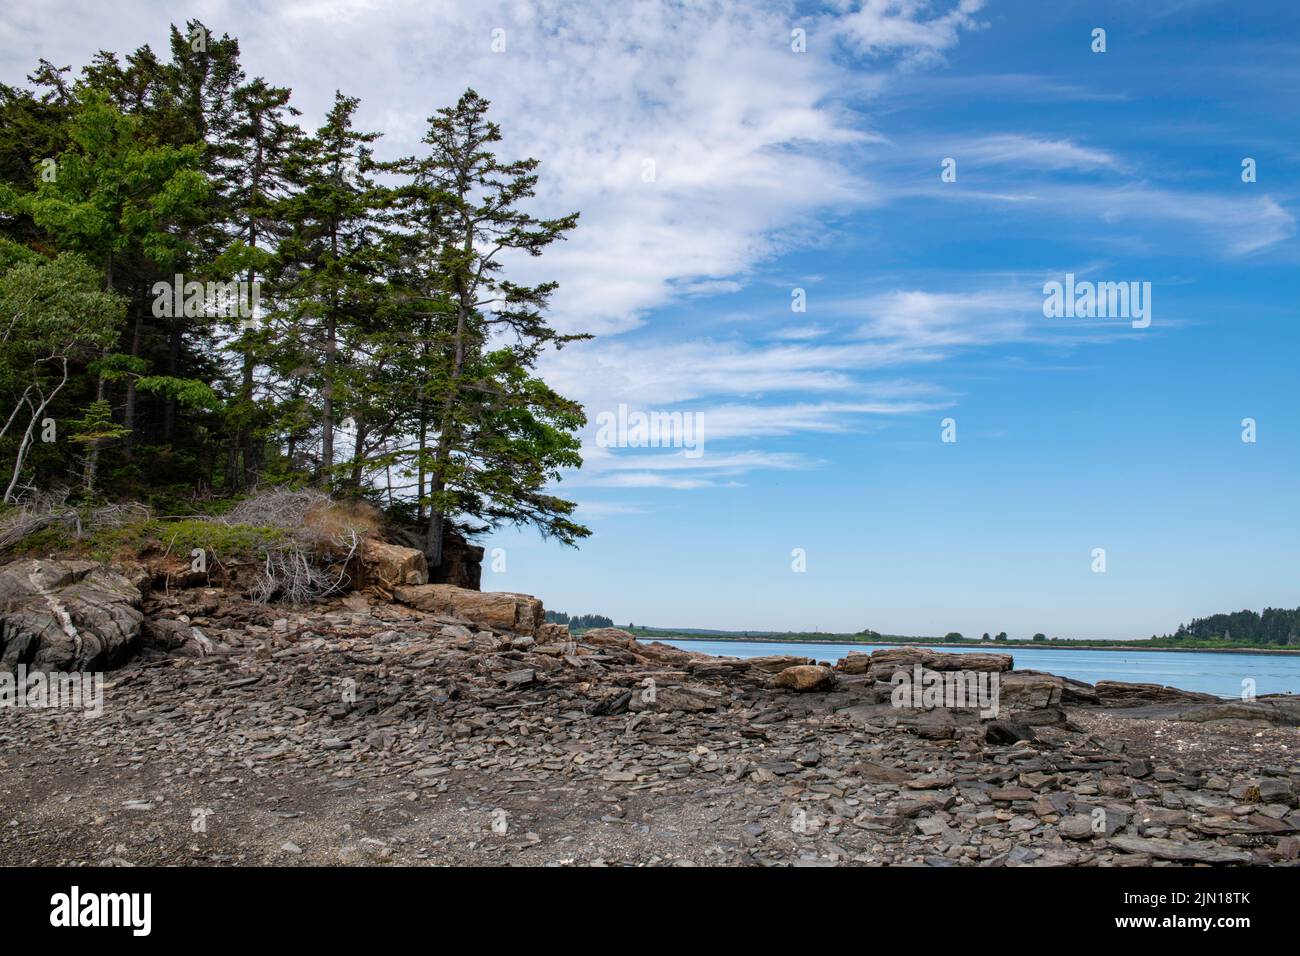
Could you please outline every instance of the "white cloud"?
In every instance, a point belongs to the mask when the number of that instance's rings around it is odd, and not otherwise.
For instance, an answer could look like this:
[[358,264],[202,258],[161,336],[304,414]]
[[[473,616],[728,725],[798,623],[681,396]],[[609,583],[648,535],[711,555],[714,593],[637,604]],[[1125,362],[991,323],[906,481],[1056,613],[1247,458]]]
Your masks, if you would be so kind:
[[987,166],[1008,165],[1020,168],[1036,168],[1056,171],[1069,170],[1124,169],[1123,164],[1114,156],[1106,151],[1082,146],[1068,139],[1051,139],[1015,134],[999,134],[979,138],[950,147],[952,155],[958,159],[959,165]]
[[[165,51],[167,24],[199,15],[214,32],[238,36],[248,72],[292,87],[306,126],[318,124],[337,87],[362,99],[359,122],[386,133],[376,148],[383,157],[417,150],[427,116],[471,85],[493,102],[493,116],[503,128],[505,155],[532,155],[542,160],[540,202],[548,213],[581,211],[580,227],[539,262],[525,262],[530,277],[558,280],[555,320],[565,328],[609,334],[635,327],[649,311],[679,297],[729,289],[764,260],[818,236],[826,214],[880,201],[880,191],[838,159],[843,149],[878,139],[836,105],[844,70],[827,54],[795,54],[790,47],[790,28],[798,19],[786,4],[714,0],[688,5],[606,3],[602,0],[480,0],[472,4],[361,0],[323,0],[267,5],[252,1],[115,5],[75,2],[22,5],[0,57],[5,80],[19,82],[39,56],[80,65],[101,47],[126,53],[145,40]],[[968,19],[969,0],[939,15],[926,4],[869,2],[816,24],[866,50],[902,55],[948,49]],[[505,50],[492,52],[493,30],[504,31]],[[643,181],[647,161],[653,162],[654,182]]]
[[[1198,253],[1208,250],[1227,257],[1237,257],[1264,250],[1296,235],[1296,217],[1270,194],[1242,196],[1225,192],[1183,191],[1154,186],[1143,180],[1114,183],[1049,182],[1038,178],[1029,186],[1010,181],[984,189],[952,188],[951,184],[941,184],[937,183],[920,188],[898,190],[895,200],[924,198],[948,202],[1010,204],[1021,205],[1045,219],[1061,221],[1061,228],[1073,228],[1076,239],[1085,236],[1084,229],[1102,224],[1110,227],[1094,236],[1104,242],[1157,246],[1164,252]],[[1134,227],[1128,230],[1112,228],[1127,225]]]
[[1013,291],[966,291],[958,293],[900,290],[849,303],[839,303],[837,307],[858,310],[868,318],[859,333],[866,338],[891,342],[903,349],[946,350],[961,346],[985,345],[1026,338],[1032,320],[1041,319],[1042,296],[1033,286]]
[[[712,0],[684,6],[578,0],[483,0],[474,4],[324,0],[267,6],[253,0],[109,7],[78,0],[67,4],[25,4],[4,31],[0,78],[18,82],[40,56],[81,65],[100,47],[128,52],[144,40],[164,51],[167,25],[197,15],[214,31],[238,36],[248,72],[292,87],[306,126],[316,125],[338,87],[362,100],[360,124],[385,131],[377,151],[385,158],[417,150],[427,116],[471,85],[492,101],[507,158],[532,154],[542,161],[538,206],[550,214],[581,210],[579,229],[540,259],[523,262],[524,276],[559,280],[553,320],[564,329],[596,332],[604,338],[547,357],[543,372],[559,391],[586,403],[590,417],[621,402],[645,408],[699,408],[716,442],[850,429],[950,402],[938,391],[889,394],[887,385],[864,383],[864,373],[942,360],[958,348],[1023,338],[1037,302],[997,291],[963,295],[902,290],[840,306],[854,320],[848,334],[825,323],[770,329],[756,319],[749,341],[628,334],[653,310],[686,298],[737,293],[766,259],[820,239],[844,213],[918,195],[877,186],[862,163],[865,148],[884,140],[842,106],[845,85],[862,71],[831,56],[834,43],[882,61],[882,71],[937,60],[978,23],[982,0],[837,2],[830,13],[809,19],[810,53],[792,53],[789,30],[802,22],[788,4]],[[1019,161],[1047,168],[1119,168],[1112,155],[1067,141],[1008,135],[974,141],[968,155],[988,164]],[[1246,211],[1219,209],[1242,250],[1275,240],[1291,223],[1285,211],[1265,198]],[[620,456],[593,454],[589,468],[625,485],[694,487],[698,484],[664,484],[661,464],[628,466]],[[709,450],[713,472],[795,466],[779,452]],[[1207,220],[1180,196],[1157,194],[1148,215]],[[1115,190],[1104,194],[1109,215],[1142,216],[1142,198]],[[504,30],[505,51],[492,52],[493,30]]]
[[[900,54],[905,62],[913,64],[938,60],[942,53],[958,43],[961,31],[979,29],[981,24],[974,17],[984,6],[984,0],[963,0],[937,16],[929,16],[935,7],[926,0],[865,0],[836,21],[835,28],[854,48],[867,55]],[[841,10],[848,5],[840,4]]]

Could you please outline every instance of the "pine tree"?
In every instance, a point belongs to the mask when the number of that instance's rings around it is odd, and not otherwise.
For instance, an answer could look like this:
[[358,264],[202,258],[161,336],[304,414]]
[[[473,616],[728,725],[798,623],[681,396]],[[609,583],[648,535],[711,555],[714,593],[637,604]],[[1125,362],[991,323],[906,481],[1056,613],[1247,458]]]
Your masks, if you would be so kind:
[[577,214],[542,220],[519,207],[535,194],[537,161],[531,158],[503,164],[493,150],[502,137],[498,126],[487,119],[488,102],[470,89],[455,104],[432,115],[424,141],[429,155],[396,165],[414,181],[404,195],[406,220],[431,255],[427,274],[414,280],[430,307],[433,372],[427,379],[421,402],[438,434],[432,448],[420,447],[421,499],[427,502],[426,552],[431,566],[440,566],[444,524],[449,514],[463,514],[495,523],[528,523],[568,544],[590,532],[568,518],[575,505],[542,490],[563,468],[581,465],[575,432],[586,422],[580,407],[556,394],[530,373],[542,351],[589,336],[560,334],[548,324],[544,314],[556,284],[521,285],[502,277],[501,253],[515,251],[537,256],[576,225]]
[[353,126],[358,100],[338,92],[324,124],[298,154],[294,164],[303,189],[284,204],[292,228],[280,248],[287,266],[283,291],[293,331],[285,356],[290,366],[300,368],[304,360],[314,371],[312,378],[319,392],[320,454],[318,480],[328,488],[335,482],[336,432],[344,418],[350,391],[346,352],[339,344],[358,329],[365,314],[374,304],[381,246],[373,210],[383,192],[366,174],[371,168],[370,145],[380,134],[359,132]]
[[[196,216],[211,186],[198,167],[200,151],[197,146],[158,146],[140,135],[140,119],[120,113],[101,90],[85,89],[69,121],[69,147],[57,157],[55,177],[39,180],[33,192],[11,195],[14,206],[50,233],[62,248],[82,254],[101,266],[105,290],[126,293],[130,320],[120,339],[126,344],[124,354],[134,361],[141,359],[144,321],[149,309],[141,276],[174,270],[192,252],[182,224]],[[134,377],[127,386],[123,422],[128,442],[134,429]],[[101,377],[96,387],[95,400],[106,399],[106,379]],[[100,442],[91,443],[88,453],[93,463],[101,452]]]
[[[222,171],[227,229],[232,241],[219,258],[217,272],[242,275],[249,291],[256,288],[275,268],[277,246],[288,230],[280,214],[292,193],[297,152],[302,146],[301,130],[289,120],[300,112],[289,104],[290,90],[271,86],[260,77],[240,87],[234,94],[231,125],[223,141],[224,165]],[[270,327],[258,328],[257,317],[242,322],[239,338],[232,348],[239,358],[238,389],[227,412],[232,429],[229,463],[229,481],[236,488],[256,483],[262,469],[261,434],[270,420],[265,409],[255,401],[256,370],[270,343]]]
[[[0,433],[11,475],[76,481],[87,494],[152,494],[176,478],[169,500],[202,483],[232,493],[259,481],[316,481],[335,492],[387,498],[389,506],[422,522],[435,568],[448,520],[473,533],[503,523],[529,524],[570,544],[590,532],[571,518],[575,505],[546,491],[566,468],[578,467],[583,410],[538,379],[535,366],[543,351],[587,336],[560,334],[545,319],[554,284],[523,285],[503,275],[503,263],[519,253],[537,256],[576,224],[576,215],[544,220],[525,211],[538,185],[535,160],[505,163],[494,155],[501,132],[487,118],[488,103],[472,91],[430,118],[424,156],[379,165],[370,153],[377,135],[356,129],[357,100],[340,94],[314,136],[298,129],[288,89],[243,74],[237,42],[193,20],[172,29],[166,60],[144,45],[124,58],[103,50],[72,81],[70,68],[40,61],[27,90],[0,86],[0,275],[68,253],[83,257],[114,305],[101,309],[99,331],[29,368],[34,380],[15,371],[31,358],[18,347],[2,347],[0,393],[14,400],[18,422],[32,422],[24,395],[64,423],[58,445]],[[177,274],[182,280],[261,287],[263,307],[252,323],[233,324],[210,307],[158,309]]]

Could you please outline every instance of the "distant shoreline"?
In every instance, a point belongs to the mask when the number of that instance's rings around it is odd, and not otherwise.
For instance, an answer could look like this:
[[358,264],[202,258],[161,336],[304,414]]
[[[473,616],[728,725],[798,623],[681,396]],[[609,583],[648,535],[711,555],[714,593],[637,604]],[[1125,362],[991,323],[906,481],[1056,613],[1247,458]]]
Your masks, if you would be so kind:
[[821,644],[843,645],[848,647],[877,645],[910,647],[922,647],[934,649],[977,648],[993,651],[1006,650],[1013,648],[1030,649],[1119,652],[1162,652],[1228,654],[1257,654],[1283,656],[1300,654],[1300,649],[1249,647],[1238,648],[1152,647],[1113,645],[1072,647],[1059,642],[965,642],[957,643],[884,640],[856,641],[841,639],[830,639],[814,641],[801,641],[767,637],[733,637],[711,636],[657,635],[653,637],[639,635],[637,640],[668,640],[684,642],[761,643],[783,644],[794,646]]

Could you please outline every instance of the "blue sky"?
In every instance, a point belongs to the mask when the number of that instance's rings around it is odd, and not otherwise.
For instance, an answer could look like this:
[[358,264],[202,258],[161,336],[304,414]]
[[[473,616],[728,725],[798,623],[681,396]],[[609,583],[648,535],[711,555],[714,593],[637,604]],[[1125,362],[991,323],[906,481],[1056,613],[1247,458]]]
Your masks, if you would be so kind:
[[[1289,2],[1011,2],[964,0],[663,5],[590,2],[387,3],[325,0],[270,6],[209,0],[195,4],[29,3],[0,19],[0,79],[17,82],[38,56],[80,65],[94,49],[165,43],[167,23],[192,15],[239,38],[250,71],[289,86],[313,126],[338,87],[362,99],[361,123],[384,132],[380,156],[413,150],[427,115],[471,84],[492,101],[510,153],[540,158],[542,211],[582,211],[581,226],[562,249],[518,266],[521,278],[557,278],[556,324],[599,337],[546,360],[547,379],[587,405],[586,467],[559,484],[595,532],[577,551],[507,530],[482,542],[504,551],[505,572],[484,571],[484,588],[537,593],[551,608],[666,626],[885,632],[1138,637],[1220,610],[1300,604],[1300,428],[1297,424],[1297,175],[1300,171],[1300,10]],[[1083,280],[1151,283],[1152,325],[1138,330],[1121,318],[1044,318],[1043,285],[1069,273]],[[618,408],[700,415],[705,451],[601,446],[596,417]],[[1243,157],[1257,161],[1257,182],[1241,181]],[[957,442],[941,442],[942,419],[956,420]],[[1241,442],[1245,417],[1257,420],[1258,441]],[[956,182],[940,181],[943,159],[956,159]],[[791,312],[792,289],[805,290],[807,311]],[[1093,29],[1106,30],[1106,53],[1092,53]],[[1106,573],[1092,572],[1094,548],[1106,549]],[[805,30],[806,52],[791,50],[791,30]],[[803,549],[807,570],[792,571],[792,550]]]
[[[679,343],[709,342],[725,357],[779,357],[781,341],[810,352],[805,380],[737,393],[732,400],[781,416],[786,405],[849,406],[880,394],[907,410],[881,415],[836,411],[786,434],[709,439],[710,394],[662,407],[702,409],[706,449],[681,488],[581,489],[580,498],[609,507],[579,556],[521,540],[509,542],[502,586],[545,594],[550,604],[646,623],[744,628],[875,629],[893,633],[996,632],[1122,637],[1167,632],[1184,619],[1218,610],[1300,603],[1297,573],[1296,278],[1294,230],[1298,35],[1293,12],[1210,4],[1143,12],[1130,5],[992,4],[937,58],[902,67],[840,49],[833,58],[865,91],[838,101],[842,124],[871,138],[819,152],[865,183],[866,202],[833,203],[794,225],[809,238],[735,276],[735,292],[688,298],[647,314],[620,355],[635,363],[638,344],[667,365]],[[1066,274],[1153,283],[1153,325],[1140,331],[1119,320],[1044,320],[1041,285]],[[755,450],[788,466],[711,472],[710,463]],[[808,313],[791,315],[789,289],[807,288]],[[1249,155],[1261,171],[1255,184],[1242,183],[1240,162]],[[940,183],[939,161],[957,159],[957,182]],[[1089,50],[1093,26],[1107,29],[1107,53]],[[1240,441],[1245,416],[1258,420],[1258,442]],[[939,441],[944,417],[957,421],[957,443]],[[790,570],[794,547],[806,549],[807,571]],[[1106,549],[1106,573],[1091,571],[1096,547]],[[625,459],[666,454],[619,449]]]

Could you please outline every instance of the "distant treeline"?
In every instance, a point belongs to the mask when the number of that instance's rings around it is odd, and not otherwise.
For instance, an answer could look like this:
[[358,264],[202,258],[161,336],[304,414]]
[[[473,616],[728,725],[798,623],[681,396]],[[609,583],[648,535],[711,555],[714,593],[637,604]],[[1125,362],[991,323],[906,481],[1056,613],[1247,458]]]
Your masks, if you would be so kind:
[[1218,640],[1244,644],[1268,644],[1291,645],[1300,644],[1300,609],[1266,608],[1262,613],[1246,610],[1224,614],[1219,614],[1193,620],[1190,625],[1180,625],[1176,632],[1171,636],[1175,639]]
[[567,624],[572,628],[584,628],[613,627],[613,621],[608,617],[597,614],[570,615],[563,612],[548,610],[545,614],[546,621],[552,623]]

